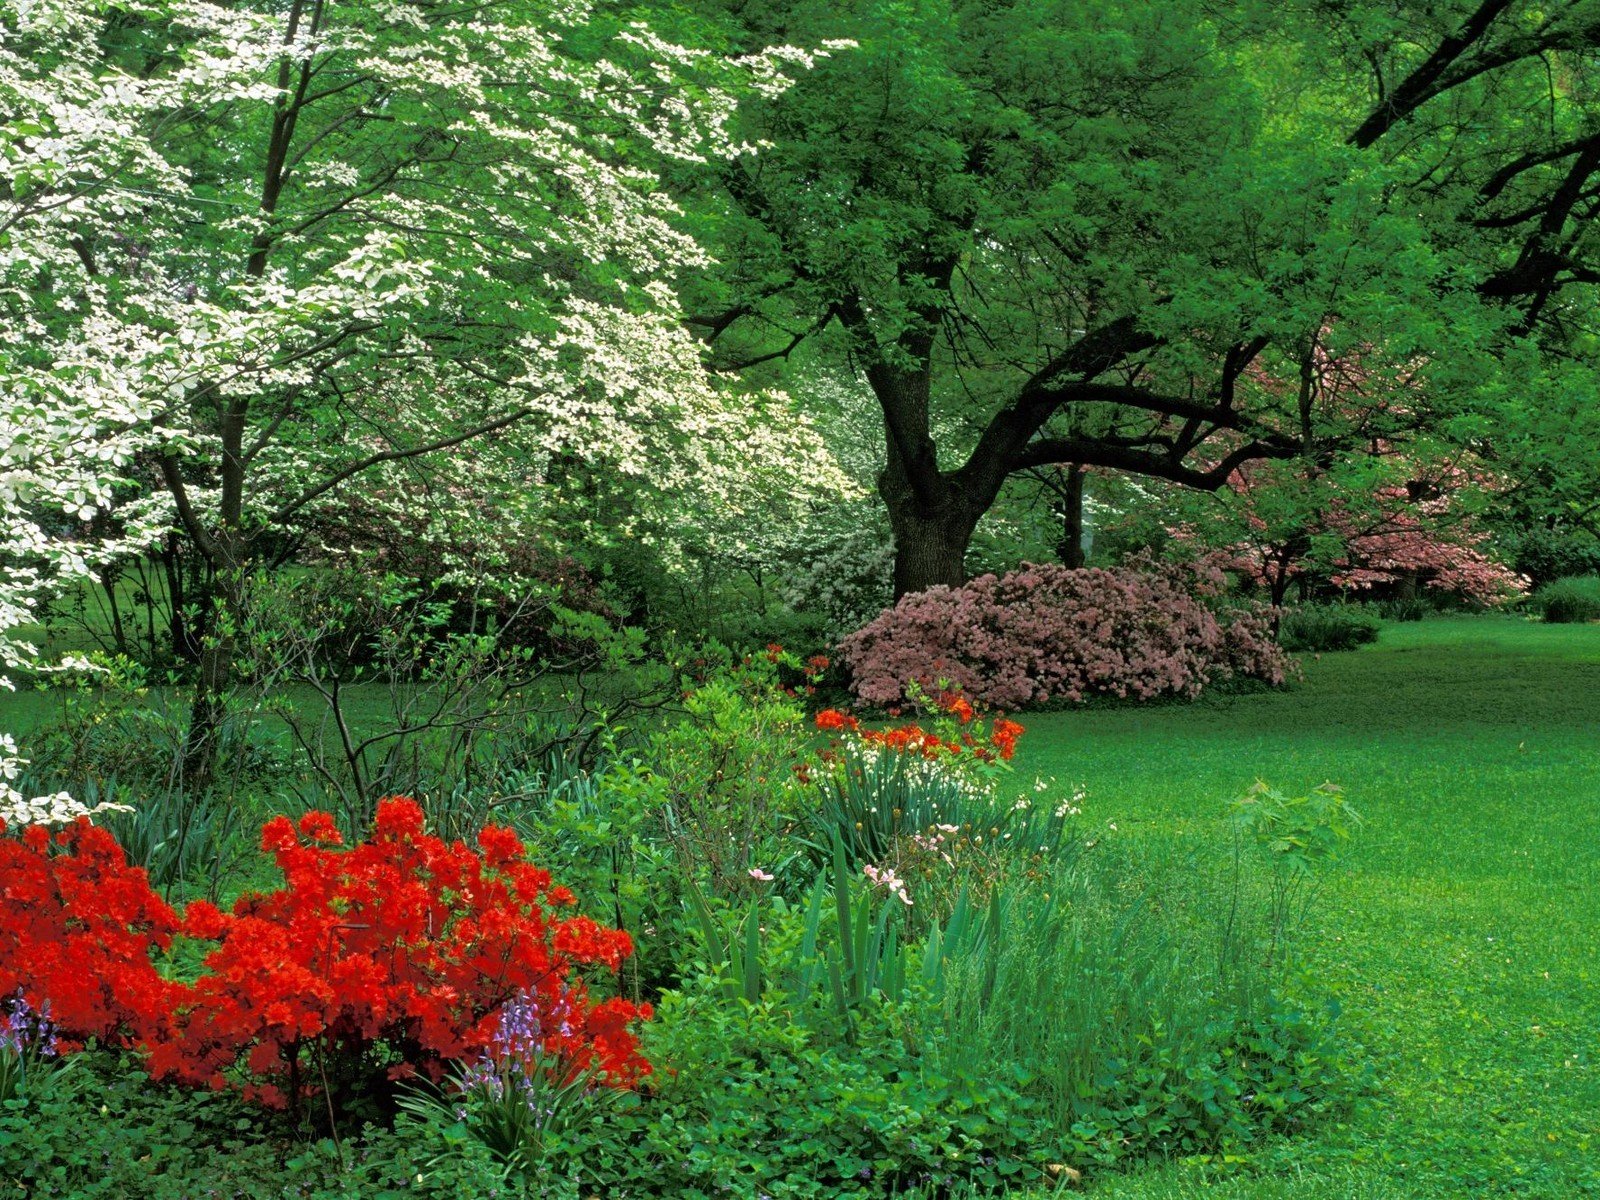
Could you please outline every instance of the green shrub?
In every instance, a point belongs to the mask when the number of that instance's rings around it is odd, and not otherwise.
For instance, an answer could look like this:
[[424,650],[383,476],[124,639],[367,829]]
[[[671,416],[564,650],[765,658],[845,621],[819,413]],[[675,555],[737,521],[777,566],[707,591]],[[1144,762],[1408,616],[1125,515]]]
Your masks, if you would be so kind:
[[663,1065],[652,1088],[609,1113],[608,1120],[568,1131],[563,1157],[583,1167],[585,1188],[614,1198],[654,1196],[767,1196],[774,1200],[826,1200],[891,1196],[913,1187],[944,1187],[962,1182],[988,1188],[1043,1179],[1050,1134],[1040,1104],[1026,1094],[1026,1080],[1007,1064],[985,1064],[975,1073],[951,1074],[935,1068],[913,1034],[918,1003],[877,1001],[862,1006],[850,1046],[814,1032],[824,1021],[805,1019],[795,998],[773,990],[756,1003],[725,998],[717,981],[705,976],[666,996],[647,1034],[647,1052]]
[[948,1070],[975,1070],[984,1063],[1013,1063],[1030,1078],[1029,1094],[1040,1100],[1063,1139],[1057,1150],[1064,1162],[1113,1164],[1145,1155],[1236,1153],[1341,1105],[1350,1071],[1327,1010],[1298,1008],[1279,992],[1281,972],[1266,970],[1274,925],[1269,882],[1231,877],[1221,865],[1152,858],[1142,854],[1122,862],[1093,860],[1037,878],[1016,878],[988,921],[989,933],[946,964],[933,1058]]
[[1600,573],[1600,542],[1589,532],[1562,528],[1554,529],[1533,526],[1519,529],[1501,540],[1516,571],[1527,576],[1537,585],[1544,585],[1568,576]]
[[1548,623],[1581,623],[1600,619],[1600,574],[1562,578],[1539,589],[1532,600],[1535,607]]
[[193,795],[174,788],[150,789],[124,788],[113,778],[100,785],[89,779],[78,792],[90,808],[102,801],[125,801],[130,811],[110,811],[100,819],[122,846],[131,864],[145,868],[152,885],[169,899],[202,894],[215,901],[226,883],[238,881],[238,875],[256,853],[256,838],[239,805],[211,794]]
[[931,761],[917,754],[880,751],[876,747],[847,743],[839,749],[840,763],[820,780],[820,794],[805,814],[806,838],[813,860],[820,865],[829,861],[833,837],[841,837],[850,865],[894,862],[908,839],[950,826],[993,845],[1013,847],[1016,852],[1053,858],[1062,853],[1073,807],[1053,801],[1006,793],[993,781],[974,780],[947,763]]
[[1414,596],[1407,598],[1393,598],[1381,601],[1377,605],[1378,612],[1383,619],[1398,622],[1412,622],[1421,621],[1432,610],[1430,604],[1420,597]]
[[1314,603],[1294,606],[1284,611],[1279,623],[1279,640],[1283,647],[1291,652],[1314,653],[1348,650],[1376,641],[1379,635],[1379,622],[1367,609],[1351,605]]

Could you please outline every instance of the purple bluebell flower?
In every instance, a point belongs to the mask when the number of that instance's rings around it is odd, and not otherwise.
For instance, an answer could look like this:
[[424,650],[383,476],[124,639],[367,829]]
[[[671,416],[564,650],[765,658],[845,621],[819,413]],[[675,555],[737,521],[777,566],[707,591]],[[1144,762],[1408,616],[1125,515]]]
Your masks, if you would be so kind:
[[0,1022],[0,1049],[19,1056],[32,1052],[42,1057],[54,1057],[57,1053],[57,1035],[55,1025],[51,1019],[49,1001],[45,1001],[36,1013],[29,1004],[21,989],[3,1004],[4,1018]]

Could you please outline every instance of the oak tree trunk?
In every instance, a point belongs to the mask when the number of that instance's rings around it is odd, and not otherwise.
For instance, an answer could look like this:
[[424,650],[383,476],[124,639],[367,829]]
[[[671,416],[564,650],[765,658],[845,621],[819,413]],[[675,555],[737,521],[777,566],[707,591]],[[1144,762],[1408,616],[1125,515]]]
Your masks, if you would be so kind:
[[891,504],[890,521],[894,536],[894,599],[938,585],[957,587],[966,582],[965,557],[977,521],[960,510],[924,514],[911,505],[898,510]]

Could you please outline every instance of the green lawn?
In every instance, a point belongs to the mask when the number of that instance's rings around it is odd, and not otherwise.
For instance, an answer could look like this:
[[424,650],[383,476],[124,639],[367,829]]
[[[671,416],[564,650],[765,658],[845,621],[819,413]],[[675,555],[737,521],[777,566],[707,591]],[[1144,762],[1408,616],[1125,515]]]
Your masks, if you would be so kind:
[[1502,1194],[1548,1197],[1600,1195],[1600,787],[1600,627],[1546,626],[1482,617],[1387,626],[1378,645],[1307,662],[1305,683],[1289,691],[1154,708],[1112,708],[1034,716],[1019,756],[1019,769],[1086,784],[1085,820],[1115,823],[1124,837],[1154,831],[1191,839],[1214,832],[1225,802],[1259,777],[1294,793],[1333,779],[1367,820],[1353,852],[1330,883],[1305,947],[1318,982],[1338,994],[1348,1033],[1363,1043],[1375,1070],[1375,1093],[1345,1125],[1290,1143],[1258,1174],[1217,1185],[1183,1163],[1092,1185],[1098,1198],[1433,1197]]

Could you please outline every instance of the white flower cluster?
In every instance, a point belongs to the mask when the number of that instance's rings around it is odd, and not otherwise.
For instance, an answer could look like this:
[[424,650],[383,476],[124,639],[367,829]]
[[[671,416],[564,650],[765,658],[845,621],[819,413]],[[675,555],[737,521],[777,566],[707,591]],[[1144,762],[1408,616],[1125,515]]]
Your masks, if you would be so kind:
[[[117,9],[94,0],[0,0],[0,306],[0,630],[0,670],[29,664],[35,650],[15,631],[31,621],[42,590],[150,548],[182,522],[191,531],[218,528],[224,451],[206,415],[233,405],[249,451],[243,527],[262,528],[340,506],[339,482],[391,448],[439,440],[440,430],[507,429],[504,477],[526,484],[577,458],[623,486],[672,494],[678,526],[652,531],[660,540],[738,543],[743,530],[782,526],[790,514],[772,506],[838,495],[848,486],[814,430],[779,396],[752,403],[711,386],[678,305],[676,274],[708,260],[637,147],[683,162],[743,154],[728,130],[738,92],[753,86],[770,95],[825,52],[782,47],[734,60],[676,46],[635,25],[613,40],[614,61],[588,62],[561,49],[593,16],[586,0],[498,12],[475,5],[421,19],[414,4],[332,5],[323,19],[292,24],[285,5],[224,6],[199,0],[150,0],[139,15],[170,41],[163,70],[146,76],[123,72],[100,51]],[[236,156],[237,171],[195,189],[191,138],[172,134],[177,114],[194,113],[207,129],[272,125],[284,105],[301,106],[290,172],[266,180],[257,152]],[[338,87],[304,86],[325,73]]]
[[100,813],[115,811],[133,811],[132,806],[110,802],[102,802],[92,807],[86,806],[65,792],[39,797],[26,797],[8,785],[0,784],[0,819],[11,831],[30,825],[50,826],[70,823],[81,816],[91,818]]
[[990,786],[961,770],[959,764],[961,760],[946,756],[930,759],[917,754],[889,750],[876,744],[850,741],[845,743],[844,750],[864,772],[874,770],[883,754],[893,754],[896,768],[903,771],[910,782],[917,785],[941,784],[974,799],[987,798],[991,793]]
[[15,742],[10,735],[0,734],[0,820],[9,831],[30,825],[56,825],[69,823],[81,816],[90,817],[107,811],[133,811],[131,806],[110,802],[103,802],[92,807],[86,806],[64,792],[29,798],[15,788],[14,783],[27,760],[17,756]]

